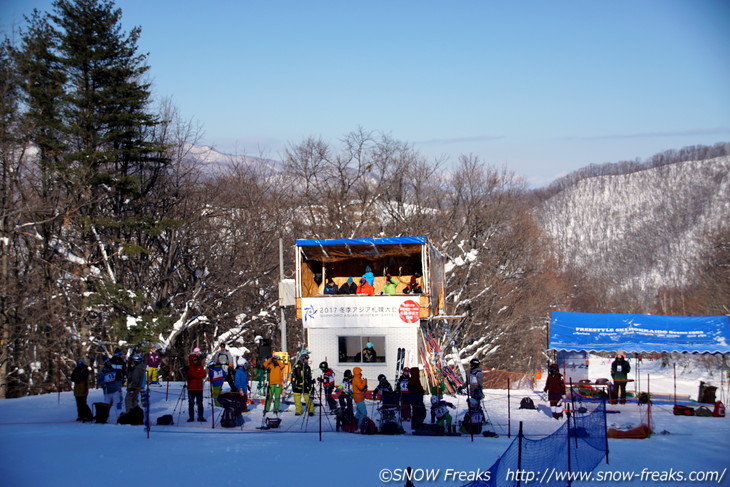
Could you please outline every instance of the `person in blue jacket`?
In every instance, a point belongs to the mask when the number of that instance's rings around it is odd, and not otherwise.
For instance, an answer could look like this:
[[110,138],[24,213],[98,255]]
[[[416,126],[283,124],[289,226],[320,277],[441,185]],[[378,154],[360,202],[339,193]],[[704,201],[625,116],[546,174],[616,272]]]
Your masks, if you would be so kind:
[[248,399],[248,387],[249,377],[247,369],[247,362],[245,358],[241,357],[237,361],[237,366],[234,372],[234,384],[239,394],[243,396],[244,404],[243,413],[248,411],[247,405]]
[[365,272],[362,276],[362,278],[366,280],[369,285],[373,286],[374,284],[374,274],[370,265],[366,265]]

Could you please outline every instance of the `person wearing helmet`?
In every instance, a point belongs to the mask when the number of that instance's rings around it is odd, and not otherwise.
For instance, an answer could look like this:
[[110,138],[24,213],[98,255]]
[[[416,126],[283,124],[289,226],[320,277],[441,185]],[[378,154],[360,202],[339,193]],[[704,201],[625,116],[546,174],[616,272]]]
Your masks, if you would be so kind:
[[248,400],[248,385],[249,377],[247,367],[247,360],[241,356],[237,361],[237,365],[234,374],[234,384],[238,392],[243,398],[244,407],[243,412],[248,412],[247,404]]
[[470,397],[467,401],[468,409],[463,418],[460,424],[460,431],[465,434],[477,435],[482,433],[482,426],[484,423],[484,413],[481,408],[480,401]]
[[225,381],[226,375],[221,365],[218,361],[212,360],[208,363],[208,376],[211,386],[211,394],[214,400],[215,407],[222,407],[218,400],[218,397],[221,393],[223,385]]
[[119,392],[119,394],[115,397],[119,400],[116,403],[116,410],[121,411],[123,402],[122,395],[122,390],[127,378],[128,371],[126,362],[122,356],[122,352],[120,348],[115,348],[113,355],[109,360],[110,365],[116,372],[116,386]]
[[321,376],[317,378],[323,389],[330,413],[335,415],[337,408],[337,404],[333,396],[333,394],[335,387],[335,374],[326,361],[323,361],[318,365],[321,372]]
[[479,401],[481,401],[484,396],[483,391],[483,374],[479,360],[475,358],[469,361],[471,368],[469,374],[469,396]]
[[404,367],[401,374],[396,383],[396,392],[399,393],[401,408],[401,421],[411,421],[411,407],[408,398],[408,384],[410,377],[410,370],[408,367]]
[[314,416],[314,406],[312,398],[312,391],[314,383],[312,376],[311,369],[308,362],[309,358],[308,353],[300,353],[299,359],[292,369],[291,379],[292,391],[294,396],[295,414],[298,416],[302,414],[302,398],[310,416]]
[[380,374],[378,377],[378,384],[373,392],[373,399],[382,399],[384,393],[389,393],[394,391],[391,385],[384,374]]
[[548,376],[545,383],[544,392],[548,393],[548,398],[552,411],[552,415],[554,419],[562,419],[563,415],[562,399],[566,392],[565,385],[562,374],[560,374],[558,365],[554,363],[549,365],[548,370]]
[[278,414],[279,410],[284,375],[285,365],[275,354],[263,363],[264,368],[268,371],[268,384],[269,384],[266,397],[264,412],[268,413],[273,402],[273,411]]
[[127,392],[125,398],[125,408],[126,412],[130,412],[133,408],[138,406],[139,400],[139,392],[144,389],[146,376],[146,365],[141,354],[135,354],[132,358],[132,364],[127,385]]
[[161,361],[161,357],[157,351],[157,347],[153,345],[150,349],[150,351],[146,358],[147,374],[147,382],[152,385],[156,385],[159,384],[158,377],[158,372]]
[[454,405],[448,401],[442,400],[437,395],[431,395],[431,409],[432,423],[436,424],[446,432],[450,433],[453,419],[448,410],[450,408],[455,409]]

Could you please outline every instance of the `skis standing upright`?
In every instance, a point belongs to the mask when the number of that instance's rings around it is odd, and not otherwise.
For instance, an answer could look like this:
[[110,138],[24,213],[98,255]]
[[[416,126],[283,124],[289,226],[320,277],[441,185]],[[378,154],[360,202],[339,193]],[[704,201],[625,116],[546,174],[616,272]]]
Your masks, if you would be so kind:
[[398,348],[397,353],[395,381],[397,382],[404,369],[405,357],[405,348]]

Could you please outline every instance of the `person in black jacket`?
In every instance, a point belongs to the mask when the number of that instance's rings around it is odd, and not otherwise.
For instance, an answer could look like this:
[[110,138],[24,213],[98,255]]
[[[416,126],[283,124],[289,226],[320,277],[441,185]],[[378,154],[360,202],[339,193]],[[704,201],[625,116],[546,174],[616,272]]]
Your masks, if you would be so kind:
[[89,379],[90,373],[89,368],[85,363],[84,358],[78,359],[75,367],[71,374],[71,380],[74,384],[74,395],[77,407],[77,417],[76,421],[81,421],[85,422],[90,421],[93,419],[92,413],[87,403],[87,399],[89,390]]
[[295,415],[302,415],[302,404],[301,399],[303,398],[310,417],[314,415],[314,406],[311,395],[314,383],[312,376],[311,369],[308,362],[309,358],[309,354],[302,354],[297,363],[292,370],[292,391],[294,396],[295,410]]
[[341,285],[339,289],[338,294],[342,295],[349,294],[356,294],[357,290],[357,286],[350,276],[347,281]]

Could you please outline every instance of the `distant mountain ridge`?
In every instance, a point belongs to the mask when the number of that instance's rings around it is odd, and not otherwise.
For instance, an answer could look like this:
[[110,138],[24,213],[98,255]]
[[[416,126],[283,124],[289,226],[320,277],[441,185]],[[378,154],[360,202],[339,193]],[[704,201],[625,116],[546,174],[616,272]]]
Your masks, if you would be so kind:
[[730,224],[730,155],[708,159],[678,162],[626,174],[591,177],[579,181],[549,198],[536,208],[535,216],[546,233],[554,240],[557,252],[565,266],[573,266],[583,269],[588,276],[610,282],[616,289],[631,290],[652,298],[660,287],[687,284],[702,247],[702,239],[708,233]]

